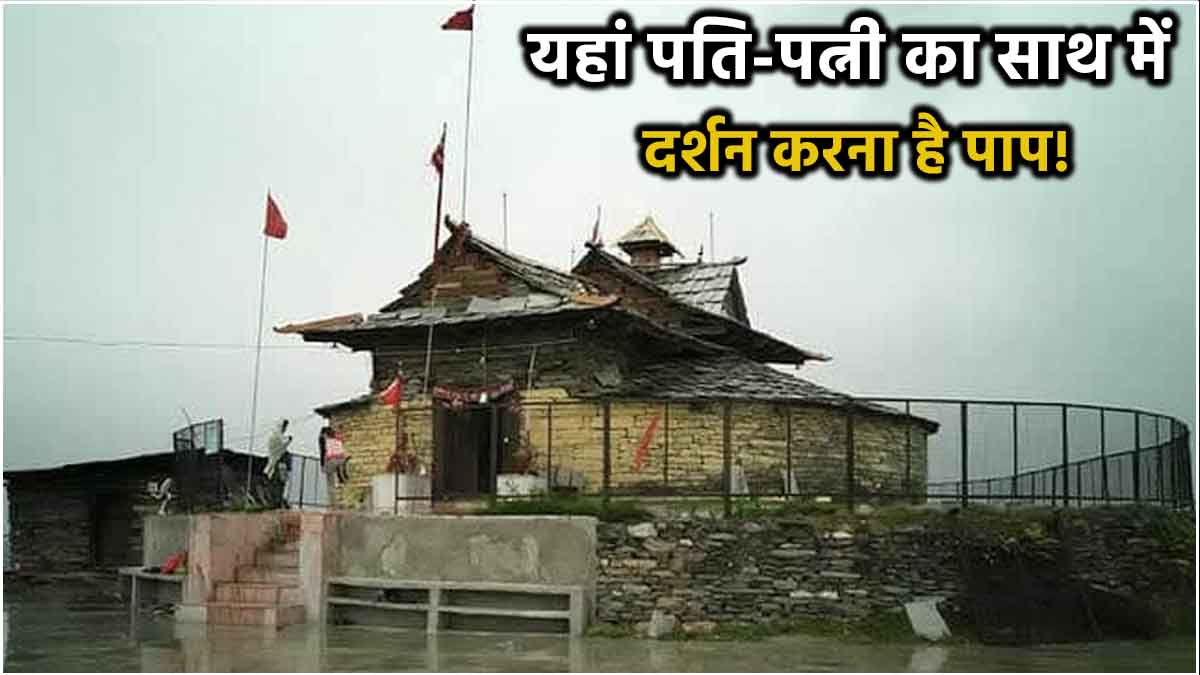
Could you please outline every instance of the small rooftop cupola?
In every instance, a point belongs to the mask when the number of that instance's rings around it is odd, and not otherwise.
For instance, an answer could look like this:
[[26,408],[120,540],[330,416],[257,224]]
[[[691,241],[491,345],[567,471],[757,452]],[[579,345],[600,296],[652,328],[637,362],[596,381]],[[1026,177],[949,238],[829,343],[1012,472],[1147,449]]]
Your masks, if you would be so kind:
[[617,244],[629,257],[633,266],[648,269],[658,269],[663,258],[680,254],[661,229],[657,225],[651,216],[647,216],[642,222],[635,226],[618,239]]

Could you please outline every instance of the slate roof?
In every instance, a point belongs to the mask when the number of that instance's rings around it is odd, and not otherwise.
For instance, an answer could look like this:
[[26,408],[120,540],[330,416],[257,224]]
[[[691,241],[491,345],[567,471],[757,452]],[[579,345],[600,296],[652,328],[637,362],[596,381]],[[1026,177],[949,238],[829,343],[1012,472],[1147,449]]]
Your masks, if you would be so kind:
[[[689,310],[691,322],[705,327],[683,330],[711,342],[753,353],[761,360],[782,363],[801,363],[808,360],[828,361],[831,357],[822,353],[797,347],[751,327],[748,322],[740,320],[724,311],[713,311],[676,297],[647,274],[652,271],[639,269],[598,247],[590,247],[588,254],[576,264],[575,270],[588,269],[591,264],[603,265],[605,269],[647,289],[666,297]],[[726,264],[735,265],[742,264],[736,259]]]
[[550,267],[532,259],[511,252],[469,231],[466,246],[474,245],[493,258],[499,265],[536,288],[565,297],[574,294],[588,292],[592,288],[585,280],[566,272]]
[[593,311],[616,303],[616,297],[601,297],[599,301],[591,300],[562,298],[555,295],[535,293],[525,296],[513,296],[496,299],[473,297],[461,310],[451,310],[444,306],[425,306],[401,308],[369,315],[364,319],[336,324],[320,321],[303,324],[291,324],[274,329],[281,333],[297,332],[304,334],[305,339],[323,340],[330,336],[377,330],[425,327],[432,325],[440,326],[509,319],[518,319],[566,314],[572,312]]
[[[475,248],[495,261],[497,265],[524,282],[534,290],[565,297],[594,290],[586,280],[567,272],[550,267],[532,259],[513,253],[467,229],[462,245],[467,248]],[[380,312],[390,312],[411,304],[412,296],[424,283],[426,275],[424,269],[416,280],[400,290],[400,297],[381,308]],[[441,248],[445,249],[456,244],[451,236]]]
[[726,300],[734,290],[736,275],[736,267],[744,263],[747,258],[741,257],[729,261],[694,263],[645,271],[646,275],[655,283],[667,291],[673,298],[713,313],[723,314],[748,324],[744,313],[740,317],[726,305]]
[[[592,395],[581,395],[580,398],[613,398],[693,401],[734,399],[738,401],[789,402],[841,407],[851,400],[850,396],[785,373],[737,354],[726,354],[695,358],[673,359],[642,367],[619,378],[620,384]],[[369,393],[319,407],[314,410],[323,415],[341,409],[370,403],[379,394]],[[874,403],[860,401],[853,404],[855,409],[867,414],[907,416],[900,410]],[[936,432],[939,423],[912,415],[906,415],[915,422],[926,427],[930,433]]]
[[803,379],[789,375],[740,355],[732,354],[701,359],[671,360],[645,366],[629,376],[619,394],[627,396],[646,396],[656,398],[729,398],[763,400],[791,399],[802,400],[827,400],[838,404],[847,400],[846,396]]
[[[701,358],[673,359],[642,367],[637,372],[627,375],[620,388],[603,394],[632,398],[696,400],[733,399],[742,401],[803,402],[840,407],[852,399],[847,395],[780,371],[737,354],[729,354]],[[903,412],[886,406],[867,402],[855,402],[854,407],[860,411],[876,414],[905,416]],[[937,422],[909,415],[916,421],[936,431]]]

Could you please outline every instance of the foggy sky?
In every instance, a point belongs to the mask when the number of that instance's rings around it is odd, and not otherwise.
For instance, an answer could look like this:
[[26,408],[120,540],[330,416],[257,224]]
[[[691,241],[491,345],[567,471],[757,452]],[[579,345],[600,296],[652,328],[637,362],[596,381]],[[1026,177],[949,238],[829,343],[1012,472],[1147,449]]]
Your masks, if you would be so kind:
[[[798,373],[823,385],[858,394],[1050,399],[1143,407],[1196,422],[1195,13],[1183,7],[1170,87],[1154,88],[1128,75],[1115,48],[1109,88],[1072,80],[1059,87],[1005,88],[988,60],[977,63],[980,85],[924,87],[899,75],[892,47],[886,87],[798,87],[786,73],[758,74],[749,88],[670,88],[634,51],[632,87],[597,91],[554,87],[526,72],[516,34],[524,24],[601,24],[615,7],[484,6],[478,10],[468,218],[478,234],[500,240],[501,193],[509,193],[510,248],[563,268],[588,235],[598,203],[609,242],[650,212],[690,259],[707,238],[708,211],[716,213],[716,257],[749,256],[740,272],[754,326],[835,358]],[[446,206],[459,217],[467,35],[437,30],[456,6],[150,7],[9,6],[4,9],[4,335],[253,345],[255,336],[264,195],[270,187],[292,226],[287,240],[271,242],[266,309],[267,326],[352,311],[376,311],[420,270],[429,257],[436,181],[427,160],[444,120],[450,125]],[[915,104],[935,105],[947,121],[1070,122],[1075,132],[1075,173],[1067,180],[983,180],[953,152],[951,178],[938,184],[915,179],[903,154],[899,178],[833,180],[816,173],[795,181],[765,169],[755,179],[664,180],[640,169],[632,128],[644,120],[693,122],[710,106],[728,107],[736,120],[906,123]],[[171,430],[193,420],[224,416],[236,448],[248,435],[253,351],[4,342],[4,468],[19,469],[168,449]],[[313,452],[317,426],[312,407],[365,392],[369,376],[367,355],[310,347],[267,331],[257,427],[285,415],[297,421],[298,450]],[[879,8],[888,24],[1127,24],[1133,7],[902,7]],[[852,6],[750,8],[760,35],[777,23],[839,23]],[[636,24],[682,24],[694,7],[628,7]]]

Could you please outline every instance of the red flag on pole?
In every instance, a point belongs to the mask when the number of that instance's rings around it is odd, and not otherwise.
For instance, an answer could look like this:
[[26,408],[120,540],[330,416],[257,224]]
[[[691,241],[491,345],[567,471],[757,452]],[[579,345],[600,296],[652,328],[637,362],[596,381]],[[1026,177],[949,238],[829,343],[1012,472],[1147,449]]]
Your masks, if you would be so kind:
[[379,394],[378,397],[380,404],[392,407],[397,407],[403,398],[405,382],[397,375],[388,388]]
[[285,239],[287,232],[287,223],[282,214],[279,208],[273,199],[272,195],[268,192],[264,233],[265,236],[281,239]]
[[433,151],[430,158],[430,162],[434,167],[438,173],[440,178],[443,174],[444,167],[445,151],[444,147],[445,141],[445,128],[443,134],[438,144]]
[[458,11],[443,23],[442,30],[464,30],[469,31],[473,30],[473,18],[474,4],[469,9]]

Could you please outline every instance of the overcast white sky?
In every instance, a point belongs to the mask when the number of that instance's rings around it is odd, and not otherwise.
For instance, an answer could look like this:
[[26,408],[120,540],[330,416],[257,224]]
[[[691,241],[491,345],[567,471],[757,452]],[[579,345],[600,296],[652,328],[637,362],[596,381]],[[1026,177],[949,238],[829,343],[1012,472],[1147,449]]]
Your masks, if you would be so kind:
[[[614,7],[483,6],[478,12],[469,213],[476,231],[499,240],[502,192],[508,192],[511,248],[562,267],[589,231],[597,203],[604,206],[603,232],[610,241],[650,211],[690,258],[706,235],[708,211],[717,213],[716,256],[748,255],[742,276],[754,325],[795,343],[833,354],[833,362],[804,367],[802,375],[827,386],[861,394],[1057,399],[1145,407],[1193,421],[1196,399],[1195,12],[1184,6],[1171,86],[1152,89],[1116,63],[1111,87],[1006,88],[986,62],[979,87],[922,87],[900,76],[893,61],[885,88],[799,87],[785,74],[758,75],[751,87],[674,89],[647,70],[642,49],[635,52],[633,87],[599,91],[557,88],[528,74],[516,36],[525,24],[602,23]],[[429,254],[436,178],[426,162],[444,119],[450,126],[447,204],[457,216],[467,35],[437,30],[456,6],[49,6],[4,8],[4,468],[16,469],[168,449],[171,431],[191,418],[223,417],[234,440],[249,433],[252,350],[159,349],[17,342],[10,335],[254,344],[264,192],[270,185],[292,226],[286,241],[272,242],[266,310],[268,324],[379,308],[422,267]],[[647,120],[691,121],[715,104],[748,121],[906,122],[913,104],[936,105],[947,121],[1069,121],[1075,128],[1075,172],[1068,180],[985,181],[959,163],[945,183],[921,182],[904,170],[896,180],[790,180],[765,169],[756,179],[666,180],[644,173],[637,161],[633,127]],[[283,414],[302,421],[300,449],[311,451],[317,426],[312,407],[366,391],[367,357],[318,349],[273,348],[299,342],[268,333],[262,371],[259,428]],[[1134,6],[880,7],[887,24],[1127,24]],[[759,32],[782,23],[838,23],[853,6],[751,7]],[[637,24],[683,23],[694,7],[625,6]]]

